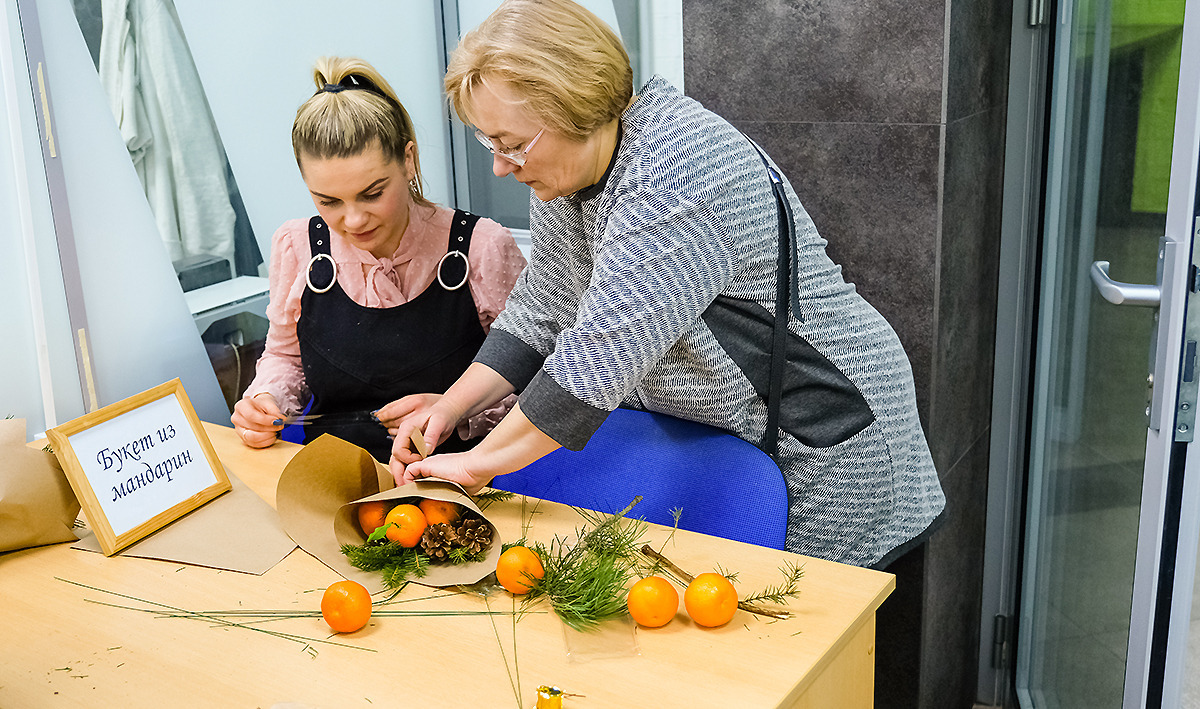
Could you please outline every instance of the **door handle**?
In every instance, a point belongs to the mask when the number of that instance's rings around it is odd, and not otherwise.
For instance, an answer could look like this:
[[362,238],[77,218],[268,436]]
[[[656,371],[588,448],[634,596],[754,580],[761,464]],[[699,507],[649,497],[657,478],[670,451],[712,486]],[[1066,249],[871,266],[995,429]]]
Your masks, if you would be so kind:
[[1108,270],[1110,265],[1109,261],[1094,261],[1090,273],[1092,280],[1100,294],[1107,301],[1115,305],[1124,305],[1150,307],[1159,307],[1161,300],[1161,287],[1157,285],[1131,284],[1115,281],[1109,275]]

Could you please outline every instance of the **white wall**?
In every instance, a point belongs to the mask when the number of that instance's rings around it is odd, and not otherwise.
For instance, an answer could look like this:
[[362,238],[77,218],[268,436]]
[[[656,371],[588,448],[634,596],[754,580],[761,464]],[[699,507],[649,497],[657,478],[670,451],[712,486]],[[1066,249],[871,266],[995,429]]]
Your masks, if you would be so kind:
[[[88,320],[90,348],[99,405],[107,405],[179,376],[198,414],[207,421],[228,421],[227,409],[136,174],[126,152],[68,0],[36,0],[45,55],[44,73],[48,85],[58,160],[64,174]],[[14,70],[18,91],[6,95],[4,134],[10,159],[0,170],[0,180],[25,180],[33,238],[23,241],[20,223],[24,199],[18,191],[0,190],[3,209],[1,243],[12,257],[3,258],[5,299],[0,344],[0,371],[4,371],[0,414],[28,418],[31,433],[85,414],[65,306],[38,132],[35,125],[23,44],[12,3],[5,4],[10,30],[0,38],[0,53]],[[48,368],[39,369],[35,301],[38,294],[43,302]],[[41,395],[41,382],[52,385],[56,420],[50,420]],[[37,269],[34,279],[25,265],[31,243],[36,251]],[[27,163],[22,171],[19,150]]]
[[[46,333],[43,315],[35,316],[35,308],[66,322],[65,302],[60,289],[43,295],[39,285],[44,278],[52,283],[59,279],[48,200],[34,189],[37,200],[32,199],[30,185],[45,184],[36,132],[30,84],[20,43],[21,38],[15,5],[7,4],[0,10],[0,182],[0,252],[7,255],[0,259],[0,334],[0,417],[13,416],[30,419],[28,427],[33,433],[42,430],[57,408],[78,410],[82,407],[69,334],[65,327]],[[50,376],[54,368],[70,380],[55,396]]]
[[269,252],[271,234],[287,219],[310,216],[316,211],[296,168],[289,136],[297,108],[314,93],[311,69],[318,56],[358,56],[373,64],[394,88],[415,123],[427,197],[436,202],[452,205],[447,113],[442,97],[440,64],[436,41],[440,33],[433,2],[380,2],[376,0],[290,0],[286,4],[229,0],[205,0],[201,2],[178,2],[176,8],[264,258]]

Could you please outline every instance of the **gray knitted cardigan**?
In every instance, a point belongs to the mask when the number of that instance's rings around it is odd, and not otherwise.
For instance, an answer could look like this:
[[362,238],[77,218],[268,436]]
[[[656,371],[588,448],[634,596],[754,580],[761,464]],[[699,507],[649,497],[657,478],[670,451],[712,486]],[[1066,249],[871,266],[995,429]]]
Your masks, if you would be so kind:
[[[619,145],[606,177],[594,187],[544,203],[531,195],[532,256],[476,359],[500,373],[521,392],[520,405],[532,423],[565,447],[578,450],[618,404],[717,426],[758,445],[767,425],[764,398],[774,307],[778,232],[777,211],[767,172],[756,150],[736,128],[654,76],[622,117]],[[800,312],[792,312],[778,456],[789,494],[787,550],[859,565],[872,565],[925,530],[946,504],[918,418],[910,364],[893,329],[842,277],[790,185],[785,185],[796,221],[795,299]]]

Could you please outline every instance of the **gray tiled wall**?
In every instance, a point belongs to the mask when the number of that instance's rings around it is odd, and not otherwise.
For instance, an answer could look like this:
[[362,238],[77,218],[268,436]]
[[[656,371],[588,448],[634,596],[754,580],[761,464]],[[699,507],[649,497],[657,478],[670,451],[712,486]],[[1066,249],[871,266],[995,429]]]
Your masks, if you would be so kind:
[[1009,31],[1012,4],[1006,0],[683,0],[686,91],[759,141],[784,169],[850,282],[891,321],[913,363],[921,415],[949,501],[950,517],[925,550],[923,602],[913,609],[922,629],[903,644],[920,659],[920,679],[912,696],[880,696],[877,707],[966,707],[974,700],[987,472]]

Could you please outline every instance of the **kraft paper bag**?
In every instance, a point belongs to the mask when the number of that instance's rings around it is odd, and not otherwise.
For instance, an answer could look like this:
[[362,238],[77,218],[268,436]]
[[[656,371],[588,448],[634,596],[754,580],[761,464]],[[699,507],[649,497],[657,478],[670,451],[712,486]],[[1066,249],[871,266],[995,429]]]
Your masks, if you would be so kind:
[[26,442],[26,424],[25,419],[0,419],[0,527],[0,552],[63,542],[74,542],[78,539],[73,528],[81,507],[55,456],[50,452],[29,447]]
[[398,500],[408,498],[431,498],[456,502],[484,519],[493,529],[492,543],[484,560],[465,564],[431,564],[425,577],[411,579],[416,583],[431,586],[474,584],[495,570],[502,544],[498,530],[461,487],[453,482],[437,479],[425,479],[397,488],[387,467],[377,462],[366,450],[325,433],[296,454],[281,474],[276,493],[277,508],[285,530],[300,547],[345,578],[359,582],[373,593],[385,589],[379,572],[366,572],[353,567],[341,551],[342,544],[360,545],[367,540],[357,521],[357,504],[377,500]]

